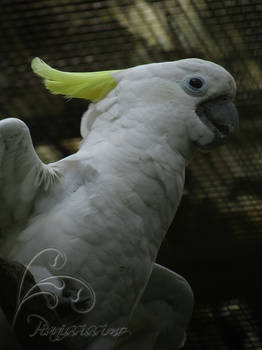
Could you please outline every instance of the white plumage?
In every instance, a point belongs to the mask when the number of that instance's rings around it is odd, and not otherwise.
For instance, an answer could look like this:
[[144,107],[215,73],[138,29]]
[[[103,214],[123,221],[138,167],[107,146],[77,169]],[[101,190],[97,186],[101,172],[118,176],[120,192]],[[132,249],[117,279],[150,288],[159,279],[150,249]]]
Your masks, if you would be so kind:
[[[96,306],[78,322],[89,325],[106,324],[113,328],[129,326],[134,335],[118,344],[119,349],[165,349],[177,349],[183,343],[185,330],[192,311],[192,291],[182,277],[154,263],[161,243],[173,218],[182,195],[184,182],[184,171],[195,150],[218,145],[231,135],[237,125],[237,117],[230,101],[234,96],[236,91],[234,79],[225,69],[213,63],[197,59],[187,59],[180,61],[146,65],[110,73],[117,85],[103,99],[90,105],[81,122],[82,143],[78,152],[55,163],[46,165],[41,162],[34,150],[28,129],[24,123],[17,119],[5,119],[0,122],[0,222],[1,233],[0,248],[1,255],[27,264],[40,251],[49,247],[63,251],[69,262],[59,272],[82,278],[90,284],[96,295]],[[90,341],[89,349],[114,349],[116,337],[103,337],[74,339],[78,349],[85,349]],[[48,266],[48,259],[44,254],[32,269],[36,280],[55,274]],[[221,115],[226,111],[221,107],[224,100],[229,107],[229,115]],[[77,289],[71,281],[67,287],[69,291]],[[192,85],[200,86],[199,80],[205,83],[205,90]],[[217,115],[214,111],[217,104],[220,111]]]

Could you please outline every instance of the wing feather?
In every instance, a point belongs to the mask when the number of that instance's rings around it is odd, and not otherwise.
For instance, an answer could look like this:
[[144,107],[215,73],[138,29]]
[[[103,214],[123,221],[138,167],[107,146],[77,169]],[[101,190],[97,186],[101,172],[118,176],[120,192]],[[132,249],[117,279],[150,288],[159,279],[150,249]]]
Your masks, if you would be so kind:
[[153,269],[150,279],[129,323],[128,328],[130,333],[123,337],[116,348],[118,350],[142,349],[147,350],[160,350],[164,349],[169,350],[177,350],[183,347],[186,337],[186,329],[192,314],[193,306],[193,294],[190,286],[184,278],[176,273],[160,265],[155,263]]
[[57,176],[57,172],[54,168],[42,163],[34,149],[29,131],[25,123],[18,119],[14,118],[10,118],[0,121],[0,229],[2,234],[9,226],[26,218],[32,209],[33,201],[39,189],[47,190]]

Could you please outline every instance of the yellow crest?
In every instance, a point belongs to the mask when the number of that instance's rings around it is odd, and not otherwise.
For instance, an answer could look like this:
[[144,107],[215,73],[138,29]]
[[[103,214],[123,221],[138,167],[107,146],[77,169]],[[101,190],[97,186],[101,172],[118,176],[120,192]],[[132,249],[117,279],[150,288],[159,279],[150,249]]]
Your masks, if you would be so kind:
[[115,88],[117,84],[111,74],[115,70],[109,71],[103,71],[82,73],[72,72],[66,72],[60,71],[51,67],[39,58],[37,57],[32,60],[31,66],[33,71],[44,79],[44,83],[47,89],[49,89],[52,93],[64,95],[69,98],[74,97],[87,99],[93,101],[97,101],[103,99],[111,90]]

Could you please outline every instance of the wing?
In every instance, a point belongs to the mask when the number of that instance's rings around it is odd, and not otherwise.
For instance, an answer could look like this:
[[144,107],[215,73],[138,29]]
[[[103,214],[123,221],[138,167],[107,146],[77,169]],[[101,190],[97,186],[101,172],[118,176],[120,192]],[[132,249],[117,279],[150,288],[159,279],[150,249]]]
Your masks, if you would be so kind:
[[39,189],[47,190],[54,179],[56,175],[56,171],[51,167],[42,163],[35,151],[32,144],[30,133],[25,123],[18,119],[11,118],[0,121],[0,233],[3,236],[8,227],[19,222],[28,217],[32,208],[33,201]]
[[144,349],[147,350],[176,350],[183,347],[186,337],[185,331],[191,317],[193,306],[193,294],[190,286],[184,278],[172,271],[158,264],[155,264],[149,281],[141,300],[137,306],[133,316],[128,327],[130,332],[130,336],[123,337],[116,348],[118,350]]

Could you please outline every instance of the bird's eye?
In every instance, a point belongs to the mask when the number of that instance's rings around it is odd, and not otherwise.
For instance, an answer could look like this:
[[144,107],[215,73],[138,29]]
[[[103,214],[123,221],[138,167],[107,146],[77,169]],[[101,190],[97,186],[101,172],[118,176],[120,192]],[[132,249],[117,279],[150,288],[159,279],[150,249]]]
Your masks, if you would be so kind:
[[207,86],[206,82],[201,76],[197,75],[193,75],[183,78],[185,79],[181,81],[181,86],[187,94],[191,95],[192,96],[196,96],[196,97],[205,95],[205,94],[207,90]]
[[203,85],[202,79],[196,78],[191,78],[189,81],[189,85],[193,88],[200,89]]

